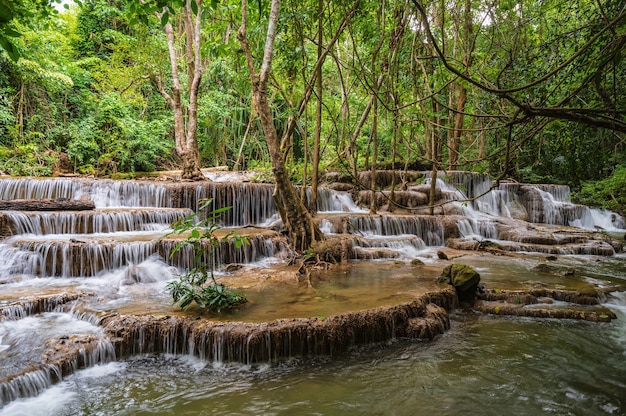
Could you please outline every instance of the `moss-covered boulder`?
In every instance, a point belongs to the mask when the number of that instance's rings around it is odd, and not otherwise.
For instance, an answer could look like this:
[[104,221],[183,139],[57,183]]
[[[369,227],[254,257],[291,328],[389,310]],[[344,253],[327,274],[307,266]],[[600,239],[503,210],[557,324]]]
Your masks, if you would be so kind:
[[444,268],[438,279],[438,283],[445,283],[454,286],[460,301],[473,301],[475,296],[476,291],[480,282],[480,274],[468,265],[460,264],[451,264]]

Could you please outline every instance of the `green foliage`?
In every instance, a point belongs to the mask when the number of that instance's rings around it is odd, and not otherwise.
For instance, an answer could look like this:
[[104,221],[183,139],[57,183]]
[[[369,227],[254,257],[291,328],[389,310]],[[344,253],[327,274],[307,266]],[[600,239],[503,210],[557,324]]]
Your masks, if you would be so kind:
[[[184,309],[194,303],[199,307],[206,310],[218,312],[224,309],[229,309],[247,302],[247,298],[221,283],[217,282],[214,273],[214,254],[222,239],[234,238],[236,248],[240,248],[244,244],[249,244],[247,238],[235,234],[231,232],[221,238],[217,237],[215,233],[220,227],[217,222],[220,214],[230,209],[230,206],[208,211],[213,199],[199,200],[199,212],[207,211],[205,220],[199,220],[199,213],[192,214],[172,224],[172,231],[165,236],[185,233],[188,237],[176,245],[170,256],[173,256],[184,247],[191,246],[196,266],[182,274],[177,281],[169,282],[166,287],[176,305]],[[208,253],[209,264],[201,260],[206,258]]]
[[[15,23],[18,21],[23,25],[30,25],[37,21],[42,21],[46,23],[59,13],[52,7],[51,3],[61,4],[61,0],[0,0],[0,46],[9,56],[14,61],[18,61],[22,53],[18,44],[19,38],[23,35],[23,31],[16,27]],[[75,2],[80,4],[80,0],[74,0]]]
[[156,119],[149,121],[134,118],[130,107],[117,94],[108,94],[103,96],[94,112],[89,116],[73,123],[68,130],[68,136],[67,153],[78,171],[82,166],[95,167],[100,175],[122,172],[153,171],[162,159],[167,158],[172,149],[172,143],[166,139],[169,133],[169,119]]
[[610,177],[596,182],[585,182],[579,192],[573,195],[572,199],[580,203],[591,206],[603,208],[618,212],[621,214],[626,214],[626,166],[618,166]]
[[[324,46],[347,24],[322,66],[322,144],[320,169],[364,169],[372,163],[373,110],[359,131],[354,131],[371,96],[377,94],[377,163],[431,158],[431,139],[437,139],[435,156],[445,169],[460,85],[468,90],[458,168],[499,174],[504,168],[506,143],[513,150],[505,174],[522,181],[567,183],[576,188],[585,181],[605,178],[616,164],[625,164],[626,147],[621,134],[568,121],[553,122],[534,131],[545,119],[520,112],[512,102],[459,79],[436,58],[415,7],[416,2],[361,2],[351,21],[342,22],[355,2],[325,1],[320,16],[316,2],[284,2],[281,11],[269,94],[275,125],[280,137],[290,117],[298,117],[296,130],[283,144],[294,182],[311,172],[311,152],[317,100],[315,94],[300,116],[299,104],[310,82],[317,55],[318,21],[320,17]],[[50,5],[60,0],[0,0],[0,95],[0,162],[4,171],[14,174],[50,174],[57,156],[67,152],[75,172],[108,175],[170,167],[173,157],[172,114],[156,85],[161,82],[165,90],[171,90],[170,65],[163,25],[177,21],[185,0],[151,0],[143,1],[89,0],[60,14]],[[540,108],[581,108],[580,116],[604,108],[623,115],[626,92],[626,68],[623,64],[625,26],[621,1],[598,2],[508,1],[490,4],[471,2],[470,29],[464,27],[464,3],[428,5],[428,13],[435,37],[455,68],[494,88],[512,88],[511,98],[525,105]],[[202,6],[202,54],[207,66],[200,86],[198,140],[203,164],[236,166],[240,169],[267,168],[269,157],[258,117],[252,110],[249,77],[233,28],[241,17],[240,2],[205,0]],[[249,2],[248,38],[258,65],[266,36],[269,1]],[[180,69],[183,88],[188,82],[188,62],[181,58]],[[602,33],[608,22],[621,16],[621,23]],[[271,180],[269,167],[260,174],[260,180]],[[540,82],[535,82],[561,65],[565,66]],[[488,21],[475,18],[489,15]],[[582,48],[595,35],[597,39]]]
[[15,176],[48,176],[52,173],[54,166],[58,161],[58,156],[53,152],[44,150],[33,141],[22,144],[15,145],[10,148],[5,146],[0,146],[0,171]]

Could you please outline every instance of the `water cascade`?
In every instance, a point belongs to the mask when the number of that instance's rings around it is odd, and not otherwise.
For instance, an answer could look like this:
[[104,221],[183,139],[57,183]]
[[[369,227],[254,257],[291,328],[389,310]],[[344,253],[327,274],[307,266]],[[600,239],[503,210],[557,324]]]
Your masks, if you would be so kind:
[[[94,201],[96,209],[72,212],[0,211],[0,310],[0,359],[7,363],[0,374],[0,397],[2,404],[37,395],[79,369],[142,354],[191,354],[208,361],[234,361],[247,364],[275,361],[295,357],[344,353],[354,346],[403,338],[431,339],[449,328],[448,313],[455,301],[455,291],[448,289],[433,291],[431,271],[417,289],[401,281],[392,291],[394,296],[384,292],[375,297],[373,308],[332,314],[315,309],[324,297],[320,293],[296,295],[299,302],[311,301],[311,318],[288,317],[261,322],[252,322],[212,321],[181,316],[162,295],[165,283],[193,264],[194,254],[189,246],[172,254],[181,237],[165,236],[171,223],[197,211],[200,199],[213,199],[213,208],[232,207],[219,217],[221,227],[247,235],[250,244],[239,248],[232,239],[206,251],[202,261],[212,262],[219,276],[228,274],[219,265],[251,265],[271,258],[274,262],[292,255],[281,229],[272,197],[274,185],[222,180],[218,174],[204,183],[177,183],[162,181],[124,181],[81,179],[0,179],[0,199],[69,199]],[[406,261],[421,258],[432,263],[433,251],[446,247],[472,251],[487,238],[496,242],[503,251],[613,256],[622,246],[603,234],[590,232],[592,228],[623,229],[622,217],[569,203],[569,188],[503,183],[484,195],[494,184],[486,175],[456,172],[439,177],[437,185],[445,215],[425,215],[423,203],[429,174],[415,171],[403,179],[426,182],[409,184],[401,197],[414,204],[399,210],[371,215],[354,201],[351,194],[321,187],[318,197],[318,220],[324,233],[351,246],[354,259],[394,259]],[[327,298],[346,305],[352,295],[340,295],[337,287]],[[269,271],[251,286],[255,291],[275,278]],[[251,301],[248,318],[260,308]],[[367,288],[366,292],[378,295],[375,289]],[[408,281],[415,282],[412,269]]]

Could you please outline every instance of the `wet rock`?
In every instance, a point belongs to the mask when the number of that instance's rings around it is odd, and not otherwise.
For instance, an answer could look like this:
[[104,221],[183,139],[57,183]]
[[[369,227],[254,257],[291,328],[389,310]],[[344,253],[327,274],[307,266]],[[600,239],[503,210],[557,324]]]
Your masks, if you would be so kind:
[[611,246],[612,246],[616,253],[622,253],[624,248],[623,244],[619,240],[613,239],[607,239],[607,243]]
[[[375,194],[377,206],[382,210],[388,210],[392,202],[400,208],[411,209],[426,205],[428,204],[428,195],[420,192],[406,191],[396,191],[392,193],[389,191],[377,191]],[[358,195],[357,204],[363,206],[370,205],[371,197],[371,191],[361,191]]]
[[341,182],[337,182],[335,183],[330,183],[323,185],[326,187],[335,191],[346,192],[351,191],[354,189],[354,185],[350,183]]
[[[395,181],[396,186],[405,182],[414,182],[423,176],[422,172],[414,171],[397,171],[377,170],[375,180],[377,187],[384,188],[388,187]],[[363,171],[358,174],[358,181],[366,188],[372,188],[371,171]]]
[[439,259],[443,260],[447,260],[449,259],[446,253],[440,250],[436,252]]
[[417,258],[415,258],[411,260],[411,265],[414,266],[418,266],[426,264],[421,260]]
[[[520,291],[486,290],[477,294],[477,299],[488,301],[505,301],[511,303],[523,304],[546,303],[554,303],[554,301],[558,301],[570,303],[574,303],[580,305],[600,305],[599,294],[595,292],[582,292],[562,290],[542,289],[530,289],[532,290]],[[516,299],[512,303],[510,299]],[[518,300],[523,300],[523,302],[517,301]]]
[[445,309],[435,304],[429,303],[426,307],[426,316],[421,318],[413,318],[408,320],[407,331],[407,335],[410,337],[425,340],[431,340],[443,333],[450,328],[449,315]]
[[[430,192],[431,188],[430,184],[419,184],[421,185],[409,186],[406,190],[411,191],[422,193],[430,196]],[[442,192],[440,188],[436,186],[435,191],[435,200],[439,200],[442,199]]]
[[337,263],[349,259],[354,258],[354,245],[351,237],[346,235],[339,236],[329,236],[324,240],[317,243],[310,251],[316,256],[319,261],[330,263]]
[[474,303],[473,309],[483,313],[497,315],[520,316],[538,318],[565,319],[584,320],[594,322],[609,322],[617,317],[610,309],[602,307],[588,308],[582,308],[576,305],[568,306],[555,306],[547,304],[540,307],[534,306],[527,306],[523,304],[516,304],[501,302],[492,302],[479,300]]
[[449,328],[447,312],[454,304],[455,292],[451,287],[441,290],[427,293],[406,304],[377,308],[321,318],[303,318],[283,319],[262,323],[230,322],[219,322],[202,319],[178,317],[128,316],[114,316],[103,319],[102,325],[114,344],[117,358],[138,354],[166,353],[189,354],[200,356],[209,361],[216,360],[247,363],[268,362],[289,358],[322,355],[336,355],[347,351],[355,346],[382,342],[398,337],[430,339]]
[[473,301],[475,297],[478,286],[480,282],[480,274],[468,265],[460,264],[451,264],[444,269],[438,279],[438,283],[444,283],[452,285],[456,289],[458,296],[460,302],[469,301]]
[[245,266],[241,264],[232,263],[225,266],[224,269],[227,272],[234,272],[239,270],[243,268]]
[[62,309],[68,304],[85,296],[91,296],[94,294],[90,292],[86,293],[71,294],[65,293],[36,297],[24,299],[19,302],[4,306],[0,306],[0,321],[5,317],[12,319],[20,319],[28,316],[46,312],[58,311]]

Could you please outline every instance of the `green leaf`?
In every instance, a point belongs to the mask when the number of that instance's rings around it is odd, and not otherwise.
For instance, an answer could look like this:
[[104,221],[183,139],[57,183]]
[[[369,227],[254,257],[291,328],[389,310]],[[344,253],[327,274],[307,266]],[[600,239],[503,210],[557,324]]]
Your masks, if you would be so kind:
[[169,13],[163,13],[162,17],[161,18],[161,26],[166,26],[169,20]]
[[0,46],[6,51],[9,56],[14,62],[18,61],[21,55],[17,47],[11,42],[6,38],[0,35]]
[[22,35],[21,33],[9,27],[4,27],[2,31],[5,36],[14,37],[21,37]]

